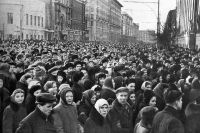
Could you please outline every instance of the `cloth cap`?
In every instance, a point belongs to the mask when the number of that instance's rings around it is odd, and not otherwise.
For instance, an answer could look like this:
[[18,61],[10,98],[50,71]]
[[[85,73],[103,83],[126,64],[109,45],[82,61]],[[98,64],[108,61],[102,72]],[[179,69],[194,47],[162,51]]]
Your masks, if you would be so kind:
[[116,90],[116,94],[120,93],[121,92],[125,92],[129,93],[129,89],[125,87],[120,87]]
[[49,93],[41,93],[37,96],[36,97],[36,103],[52,103],[56,102],[56,97]]

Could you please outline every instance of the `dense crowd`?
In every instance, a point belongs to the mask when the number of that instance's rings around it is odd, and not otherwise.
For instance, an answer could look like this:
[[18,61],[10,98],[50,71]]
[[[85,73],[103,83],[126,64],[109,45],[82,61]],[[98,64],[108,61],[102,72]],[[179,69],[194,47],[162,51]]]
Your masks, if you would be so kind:
[[198,51],[194,51],[176,46],[171,46],[167,49],[159,50],[153,45],[141,43],[130,43],[90,42],[86,43],[78,42],[45,41],[27,40],[23,41],[9,40],[0,43],[0,105],[1,129],[3,133],[200,133],[200,63]]

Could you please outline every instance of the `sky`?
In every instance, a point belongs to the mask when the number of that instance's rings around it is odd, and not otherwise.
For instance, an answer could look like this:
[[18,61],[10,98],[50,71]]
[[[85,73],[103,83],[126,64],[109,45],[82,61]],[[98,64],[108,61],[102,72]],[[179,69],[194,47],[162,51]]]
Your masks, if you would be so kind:
[[[124,11],[128,13],[133,19],[134,24],[135,23],[139,23],[139,30],[155,30],[156,32],[157,26],[158,6],[156,3],[143,3],[127,2],[124,1],[130,1],[147,2],[158,2],[158,0],[118,0],[123,6],[122,11]],[[167,15],[169,11],[176,8],[176,0],[160,0],[160,12],[161,30],[166,20]]]

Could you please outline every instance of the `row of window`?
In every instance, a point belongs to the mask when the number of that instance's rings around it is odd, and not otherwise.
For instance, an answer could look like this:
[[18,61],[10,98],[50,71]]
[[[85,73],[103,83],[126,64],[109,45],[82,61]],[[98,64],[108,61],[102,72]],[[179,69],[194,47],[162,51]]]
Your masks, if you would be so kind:
[[[30,25],[39,26],[43,27],[44,25],[44,21],[43,17],[30,15],[28,14],[26,14],[26,25]],[[30,21],[29,23],[29,19],[30,17]]]
[[[44,25],[44,18],[39,16],[35,16],[26,14],[26,25],[27,25],[31,24],[29,25],[39,26],[43,27]],[[13,24],[13,13],[7,13],[7,23],[9,24]],[[30,17],[30,22],[29,20]]]

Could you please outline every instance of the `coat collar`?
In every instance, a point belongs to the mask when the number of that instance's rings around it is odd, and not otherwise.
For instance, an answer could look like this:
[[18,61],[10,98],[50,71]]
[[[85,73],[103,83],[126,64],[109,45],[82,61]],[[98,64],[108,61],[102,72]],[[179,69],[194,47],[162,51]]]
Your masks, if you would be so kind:
[[52,121],[53,119],[51,114],[48,116],[43,113],[37,106],[35,110],[35,111],[43,120],[48,121]]
[[99,112],[98,112],[93,106],[89,117],[98,125],[103,126],[105,120],[103,116],[101,116]]
[[180,114],[179,116],[180,112],[171,106],[169,106],[167,105],[164,110],[166,112],[170,114],[178,119],[180,119]]

